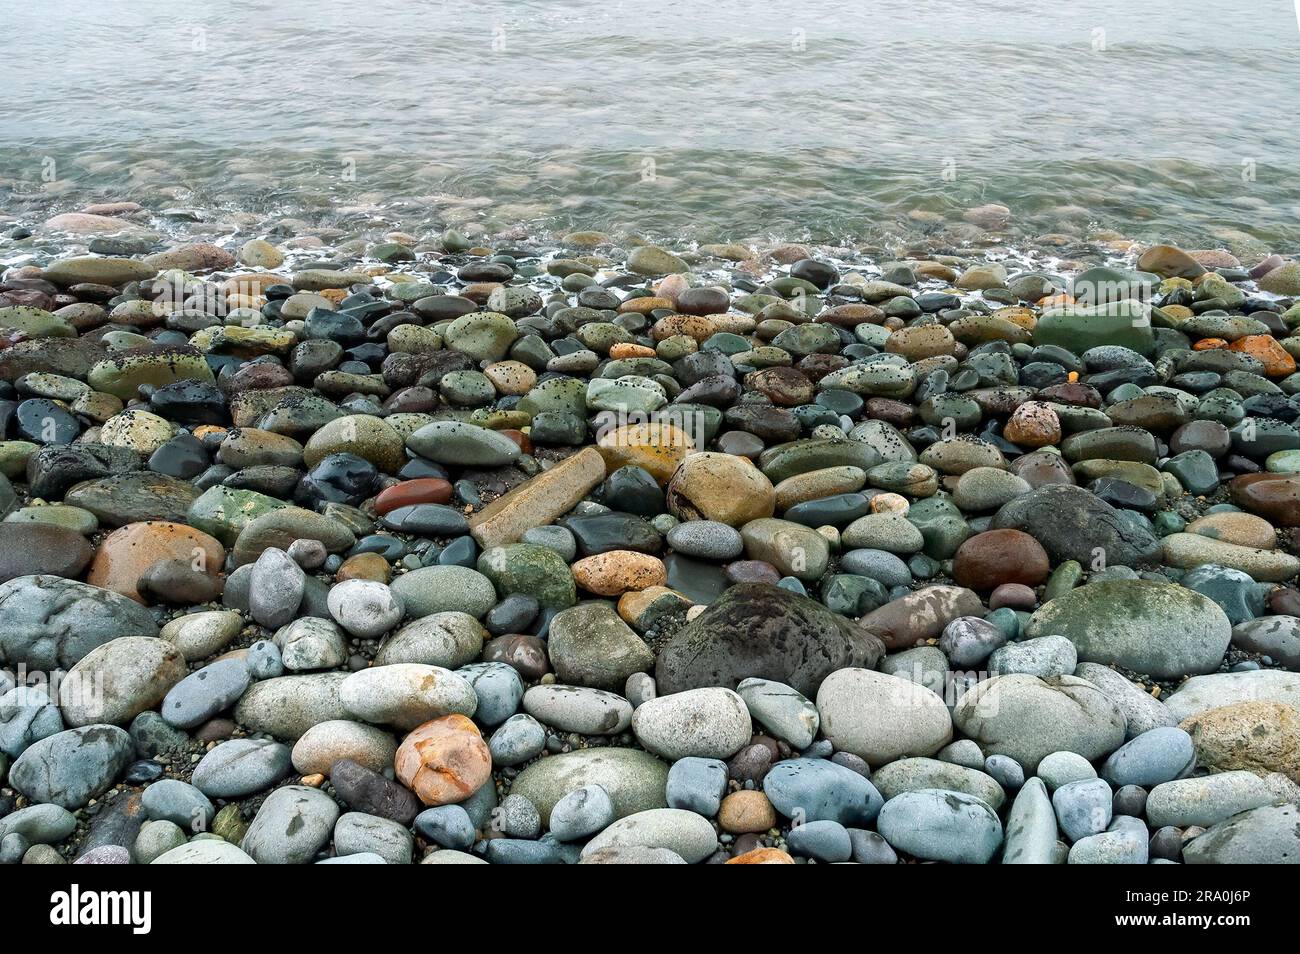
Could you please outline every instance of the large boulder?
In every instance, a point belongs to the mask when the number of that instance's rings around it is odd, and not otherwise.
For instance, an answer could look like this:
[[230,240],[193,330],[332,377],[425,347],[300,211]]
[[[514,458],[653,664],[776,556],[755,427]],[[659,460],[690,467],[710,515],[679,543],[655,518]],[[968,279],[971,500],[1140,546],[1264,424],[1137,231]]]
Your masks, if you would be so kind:
[[1110,699],[1091,683],[1069,675],[1044,680],[1028,674],[1009,674],[985,680],[963,695],[952,714],[954,723],[963,735],[979,743],[984,753],[1007,755],[1021,764],[1029,774],[1035,772],[1041,759],[1060,750],[1074,752],[1092,761],[1110,754],[1124,743],[1126,723],[1123,715]]
[[1119,665],[1163,680],[1217,671],[1231,639],[1232,627],[1224,611],[1209,597],[1175,584],[1149,580],[1112,580],[1081,586],[1045,604],[1033,614],[1024,632],[1026,638],[1061,634],[1075,643],[1080,661]]
[[1124,519],[1114,507],[1084,488],[1065,484],[1050,484],[1039,487],[1003,505],[992,519],[992,528],[1021,530],[1038,540],[1055,563],[1074,559],[1087,566],[1095,566],[1100,559],[1106,565],[1133,566],[1161,561],[1162,545],[1152,532]]
[[656,682],[660,693],[667,694],[714,685],[735,689],[743,679],[755,677],[769,679],[788,684],[807,696],[814,696],[822,681],[832,672],[848,667],[874,668],[885,649],[880,639],[811,599],[768,584],[753,583],[734,586],[726,590],[709,608],[670,639],[660,652],[656,667]]
[[34,575],[16,578],[0,585],[0,662],[12,666],[24,664],[30,669],[46,671],[71,667],[98,646],[120,637],[158,637],[159,629],[148,609],[123,595],[101,588],[54,576]]

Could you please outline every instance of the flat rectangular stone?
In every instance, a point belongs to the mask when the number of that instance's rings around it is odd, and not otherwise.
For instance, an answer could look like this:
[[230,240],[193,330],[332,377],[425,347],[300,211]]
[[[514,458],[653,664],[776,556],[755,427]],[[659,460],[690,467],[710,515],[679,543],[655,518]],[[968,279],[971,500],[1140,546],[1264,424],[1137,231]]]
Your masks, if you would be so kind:
[[525,531],[533,527],[547,525],[570,510],[606,477],[606,469],[602,455],[593,447],[586,447],[494,501],[470,519],[471,534],[484,549],[517,542]]

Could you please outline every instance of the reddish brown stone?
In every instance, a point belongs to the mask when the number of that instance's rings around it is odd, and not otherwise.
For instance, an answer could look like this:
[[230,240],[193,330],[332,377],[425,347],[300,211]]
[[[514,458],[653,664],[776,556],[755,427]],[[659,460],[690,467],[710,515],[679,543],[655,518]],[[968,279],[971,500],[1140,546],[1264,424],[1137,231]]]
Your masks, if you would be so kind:
[[961,585],[977,591],[988,591],[1008,583],[1016,583],[1031,587],[1042,583],[1050,573],[1050,562],[1046,552],[1040,543],[1028,534],[1018,530],[1003,529],[988,531],[971,537],[962,544],[954,557],[953,574],[955,580]]
[[1076,406],[1094,408],[1100,408],[1102,401],[1100,393],[1093,387],[1077,382],[1068,382],[1049,386],[1041,390],[1038,395],[1038,400]]
[[1072,470],[1060,455],[1050,452],[1032,452],[1015,459],[1011,464],[1011,471],[1023,479],[1033,488],[1051,484],[1076,484]]
[[376,497],[374,503],[375,513],[381,516],[397,508],[425,503],[446,504],[451,500],[452,486],[449,481],[439,478],[421,478],[398,483],[384,490]]
[[1300,526],[1300,474],[1276,473],[1259,473],[1236,477],[1228,484],[1232,501],[1246,510],[1263,517],[1278,526],[1291,527]]

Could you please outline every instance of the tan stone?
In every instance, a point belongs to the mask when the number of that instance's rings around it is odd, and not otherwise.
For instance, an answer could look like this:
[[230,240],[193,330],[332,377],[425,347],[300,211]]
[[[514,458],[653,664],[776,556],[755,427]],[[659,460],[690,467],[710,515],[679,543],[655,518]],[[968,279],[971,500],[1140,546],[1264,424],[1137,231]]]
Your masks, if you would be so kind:
[[637,466],[647,470],[662,486],[668,482],[683,458],[695,450],[695,443],[685,431],[675,425],[665,422],[640,422],[621,426],[601,435],[598,441],[598,449],[610,473],[624,466]]
[[385,558],[377,553],[360,553],[345,559],[336,573],[336,581],[340,582],[351,579],[370,580],[387,583],[391,574],[391,567]]
[[1256,515],[1243,512],[1220,512],[1206,515],[1191,522],[1186,528],[1186,532],[1229,543],[1261,550],[1273,550],[1276,546],[1276,529],[1266,520]]
[[595,448],[587,447],[493,501],[470,519],[471,533],[483,549],[515,542],[530,528],[549,524],[571,509],[606,477],[605,461]]
[[756,833],[764,832],[774,827],[777,821],[775,810],[768,798],[761,790],[740,790],[727,795],[722,801],[718,816],[719,825],[726,832],[733,834]]
[[571,568],[575,581],[588,592],[603,596],[619,596],[629,591],[645,590],[650,587],[664,585],[668,579],[664,562],[651,555],[631,550],[613,550],[591,556],[575,562]]
[[767,477],[747,458],[716,452],[704,452],[690,455],[683,460],[667,487],[667,503],[671,513],[682,520],[701,519],[715,520],[733,526],[740,526],[752,520],[772,516],[775,511],[776,493]]
[[744,853],[728,860],[725,864],[745,865],[750,864],[795,864],[794,859],[786,852],[776,848],[762,847]]
[[531,368],[519,361],[510,360],[491,363],[483,372],[500,394],[521,396],[528,393],[536,383],[537,375]]
[[810,471],[792,476],[781,481],[774,488],[777,509],[784,511],[796,504],[838,494],[856,492],[866,484],[866,471],[849,464]]
[[1038,448],[1056,444],[1060,442],[1062,435],[1061,423],[1057,414],[1047,403],[1036,401],[1026,401],[1013,412],[1003,430],[1003,438],[1023,447]]
[[1274,772],[1283,774],[1300,784],[1300,710],[1283,703],[1260,701],[1238,703],[1209,710],[1183,720],[1181,727],[1191,735],[1199,764],[1213,772],[1244,770],[1263,775]]

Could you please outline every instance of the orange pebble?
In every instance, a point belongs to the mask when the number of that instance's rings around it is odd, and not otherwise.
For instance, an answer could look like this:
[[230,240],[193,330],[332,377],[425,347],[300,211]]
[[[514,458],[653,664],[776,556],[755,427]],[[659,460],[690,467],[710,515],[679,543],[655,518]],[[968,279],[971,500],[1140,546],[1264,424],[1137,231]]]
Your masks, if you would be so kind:
[[751,850],[728,860],[725,864],[794,864],[793,858],[786,852],[776,848],[769,848],[765,847]]
[[1206,338],[1198,341],[1193,344],[1193,350],[1214,350],[1228,348],[1228,341],[1218,338]]
[[1075,304],[1075,300],[1072,296],[1062,293],[1057,295],[1045,297],[1039,300],[1037,304],[1041,307],[1052,307],[1070,305]]
[[641,357],[655,357],[656,353],[653,348],[629,342],[622,342],[612,345],[609,351],[609,356],[613,359],[623,359]]
[[1242,337],[1228,346],[1228,350],[1248,354],[1263,363],[1265,376],[1273,377],[1284,377],[1296,372],[1296,360],[1270,335],[1258,334]]

